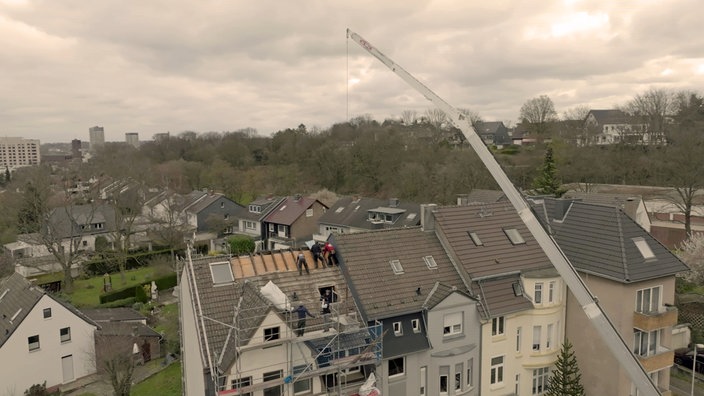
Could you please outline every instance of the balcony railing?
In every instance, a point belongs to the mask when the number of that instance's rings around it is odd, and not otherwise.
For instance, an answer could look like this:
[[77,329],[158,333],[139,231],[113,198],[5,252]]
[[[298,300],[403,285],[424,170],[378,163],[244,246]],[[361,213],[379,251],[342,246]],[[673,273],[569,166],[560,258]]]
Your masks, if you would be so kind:
[[664,310],[656,312],[634,312],[633,323],[633,327],[637,328],[644,331],[650,331],[673,326],[677,324],[678,312],[677,307],[666,306]]
[[662,348],[662,352],[658,351],[658,353],[646,357],[638,356],[640,362],[644,368],[646,372],[652,372],[656,371],[672,366],[674,358],[674,351]]

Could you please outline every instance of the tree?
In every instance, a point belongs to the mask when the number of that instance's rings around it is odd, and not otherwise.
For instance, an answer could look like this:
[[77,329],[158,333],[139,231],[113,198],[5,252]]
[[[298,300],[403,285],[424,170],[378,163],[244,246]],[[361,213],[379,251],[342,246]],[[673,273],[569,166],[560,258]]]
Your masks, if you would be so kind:
[[678,256],[690,267],[691,271],[684,274],[684,279],[698,285],[704,283],[704,234],[698,233],[692,235],[683,242],[678,252]]
[[544,195],[552,195],[556,197],[561,197],[566,192],[557,176],[557,171],[554,159],[552,146],[548,146],[545,153],[543,164],[539,169],[539,173],[533,181],[532,185],[537,194]]
[[441,128],[443,124],[449,120],[447,114],[443,111],[437,108],[430,108],[425,111],[425,116],[429,124],[437,128]]
[[412,125],[416,123],[418,118],[417,111],[413,110],[404,110],[401,114],[401,120],[403,124],[407,126]]
[[562,114],[561,119],[565,121],[573,120],[574,121],[585,121],[587,116],[590,111],[589,107],[585,105],[578,105],[578,106],[565,110]]
[[527,123],[530,130],[540,136],[544,136],[548,135],[550,122],[551,123],[557,120],[557,114],[552,101],[547,95],[540,95],[539,97],[533,98],[526,101],[521,107],[520,112],[519,121]]
[[131,180],[121,182],[116,190],[111,196],[107,197],[109,202],[113,207],[113,215],[114,229],[108,230],[113,246],[111,250],[105,252],[106,256],[117,263],[123,283],[125,282],[125,275],[127,260],[131,252],[133,239],[136,232],[136,221],[141,215],[141,210],[146,199],[146,186]]
[[547,388],[547,395],[552,396],[582,396],[585,394],[584,389],[581,383],[581,376],[574,351],[572,349],[572,344],[566,339],[563,344],[554,369],[551,374]]
[[108,336],[99,332],[96,335],[96,345],[100,345],[93,354],[89,354],[89,359],[94,363],[98,373],[107,378],[113,389],[113,396],[129,396],[131,391],[132,381],[136,361],[141,356],[133,353],[133,345],[139,345],[139,341],[138,337],[130,336]]
[[667,117],[673,115],[676,110],[676,103],[674,94],[666,90],[652,88],[643,93],[635,95],[634,98],[625,105],[622,110],[628,114],[642,118],[648,125],[647,133],[650,137],[650,141],[655,141],[660,137],[664,136]]

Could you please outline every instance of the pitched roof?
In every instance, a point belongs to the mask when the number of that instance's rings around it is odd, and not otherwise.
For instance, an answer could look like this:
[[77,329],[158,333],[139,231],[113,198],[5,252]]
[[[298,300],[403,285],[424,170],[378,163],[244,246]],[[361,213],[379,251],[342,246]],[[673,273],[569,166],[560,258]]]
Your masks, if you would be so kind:
[[96,322],[123,321],[141,321],[146,320],[146,317],[134,309],[125,307],[118,307],[114,308],[105,308],[83,309],[82,312],[91,319]]
[[113,206],[108,204],[88,204],[84,205],[74,205],[56,208],[51,211],[50,216],[50,221],[52,229],[52,233],[62,238],[95,233],[94,229],[90,229],[82,230],[80,226],[101,223],[104,225],[98,232],[107,232],[115,230],[115,211]]
[[423,308],[427,309],[431,309],[441,302],[446,298],[453,293],[457,292],[469,297],[469,294],[462,290],[464,289],[453,286],[446,285],[439,282],[436,282],[432,289],[428,294],[423,304]]
[[[350,289],[355,297],[366,320],[381,319],[420,311],[429,293],[437,282],[463,289],[462,282],[445,251],[434,233],[422,231],[420,227],[407,228],[334,235],[332,239],[340,261],[340,265],[348,280]],[[403,272],[396,275],[391,264],[391,260],[397,260]],[[430,269],[426,262],[425,257],[432,257],[438,268]],[[420,295],[416,292],[420,288]]]
[[474,127],[476,132],[481,135],[484,134],[493,134],[498,133],[500,128],[504,127],[505,129],[503,122],[499,121],[492,121],[490,122],[480,121],[475,123]]
[[[285,197],[262,197],[264,198],[259,198],[249,203],[247,210],[240,215],[241,218],[256,221],[261,221],[275,208],[282,202],[287,198]],[[248,208],[253,206],[257,206],[261,209],[259,213],[250,212]]]
[[593,204],[615,207],[623,209],[626,214],[633,219],[635,219],[638,207],[643,200],[641,196],[637,195],[592,192],[591,193],[572,191],[568,191],[563,197],[582,201]]
[[127,322],[102,322],[100,328],[100,334],[108,336],[128,336],[151,337],[161,337],[161,335],[153,329],[146,325],[140,322],[135,322],[131,323]]
[[500,190],[477,189],[473,189],[470,193],[466,195],[466,199],[467,203],[491,203],[508,200],[504,192]]
[[622,111],[617,109],[607,109],[605,110],[590,110],[587,116],[592,115],[599,125],[612,124],[628,124],[633,122],[633,118]]
[[[327,224],[337,226],[345,226],[354,228],[365,229],[408,227],[416,226],[420,224],[420,205],[416,203],[363,197],[342,197],[324,213],[319,220],[319,224]],[[393,209],[402,214],[394,223],[387,223],[373,224],[369,218],[369,211],[375,211],[379,212],[386,209]]]
[[533,308],[533,304],[521,293],[519,294],[515,292],[516,285],[520,285],[520,274],[514,274],[512,275],[486,278],[472,283],[472,289],[475,295],[479,296],[480,304],[478,305],[480,314],[485,318],[495,317]]
[[[576,269],[624,283],[629,283],[669,276],[688,270],[687,266],[634,221],[618,208],[579,202],[572,202],[562,222],[556,222],[554,218],[550,218],[550,224],[555,240]],[[643,252],[639,246],[648,245]],[[554,199],[545,199],[545,203]]]
[[[435,222],[437,231],[446,240],[461,266],[473,280],[479,278],[519,272],[523,270],[553,267],[551,263],[531,234],[512,205],[508,201],[488,204],[470,204],[465,206],[441,207],[435,211]],[[509,239],[505,230],[515,229],[526,243],[514,244]],[[477,247],[469,234],[475,232],[482,244]]]
[[[279,204],[265,217],[263,221],[278,224],[291,225],[318,201],[316,199],[312,198],[298,196],[296,197],[287,197]],[[320,204],[324,206],[321,202]]]
[[88,323],[97,327],[95,323],[71,305],[55,298],[48,294],[42,289],[33,285],[21,275],[17,273],[13,274],[0,280],[0,348],[7,341],[42,297],[47,296],[66,308],[74,314]]

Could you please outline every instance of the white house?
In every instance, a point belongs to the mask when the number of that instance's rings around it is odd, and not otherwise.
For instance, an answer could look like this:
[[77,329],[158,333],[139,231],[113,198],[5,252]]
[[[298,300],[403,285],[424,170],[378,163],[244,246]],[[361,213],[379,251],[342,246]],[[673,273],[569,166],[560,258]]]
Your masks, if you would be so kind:
[[59,386],[96,372],[95,362],[94,335],[97,325],[73,307],[45,293],[42,289],[31,284],[19,274],[15,273],[0,281],[0,361],[4,363],[0,373],[0,396],[20,395],[34,384],[46,383],[47,388]]

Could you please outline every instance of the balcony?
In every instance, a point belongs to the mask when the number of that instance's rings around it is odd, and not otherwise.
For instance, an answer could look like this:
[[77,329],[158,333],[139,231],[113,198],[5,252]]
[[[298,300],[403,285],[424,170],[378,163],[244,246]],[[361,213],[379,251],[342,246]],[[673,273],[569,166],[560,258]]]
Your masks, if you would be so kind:
[[639,360],[646,372],[651,372],[658,371],[665,368],[672,366],[674,358],[674,351],[668,350],[663,350],[662,352],[658,351],[659,353],[647,357],[639,356],[638,357]]
[[677,324],[678,312],[677,307],[665,307],[664,311],[656,312],[634,312],[633,323],[633,327],[637,328],[643,331],[650,331],[673,326]]

